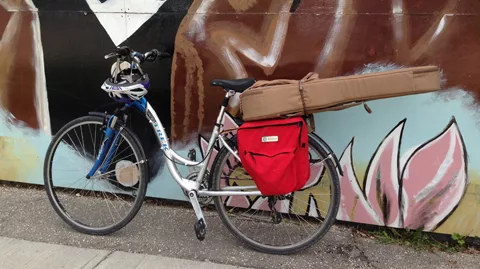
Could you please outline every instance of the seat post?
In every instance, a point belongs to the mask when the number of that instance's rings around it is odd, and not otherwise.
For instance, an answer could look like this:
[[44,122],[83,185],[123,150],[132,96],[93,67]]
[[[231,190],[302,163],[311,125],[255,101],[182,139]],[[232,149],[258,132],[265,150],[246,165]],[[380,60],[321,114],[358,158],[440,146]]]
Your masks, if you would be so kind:
[[228,106],[230,98],[231,98],[231,96],[235,95],[235,91],[227,89],[223,89],[227,92],[226,93],[221,105],[226,108]]
[[225,113],[225,111],[228,106],[230,98],[235,95],[235,91],[227,89],[225,89],[226,93],[221,105],[219,114],[217,118],[216,125],[220,127],[221,124]]

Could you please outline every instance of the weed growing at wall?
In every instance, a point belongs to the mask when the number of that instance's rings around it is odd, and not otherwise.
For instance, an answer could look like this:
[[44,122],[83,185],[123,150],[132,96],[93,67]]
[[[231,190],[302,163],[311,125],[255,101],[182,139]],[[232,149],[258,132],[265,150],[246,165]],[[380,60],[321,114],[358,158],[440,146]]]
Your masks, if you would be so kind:
[[[410,247],[416,250],[427,251],[463,252],[480,254],[480,248],[472,246],[475,244],[468,244],[467,236],[455,233],[449,238],[437,239],[438,236],[425,232],[421,229],[414,230],[386,228],[384,229],[379,229],[372,231],[360,231],[360,232],[377,241],[384,244],[396,244]],[[472,242],[479,239],[477,238],[473,238]]]

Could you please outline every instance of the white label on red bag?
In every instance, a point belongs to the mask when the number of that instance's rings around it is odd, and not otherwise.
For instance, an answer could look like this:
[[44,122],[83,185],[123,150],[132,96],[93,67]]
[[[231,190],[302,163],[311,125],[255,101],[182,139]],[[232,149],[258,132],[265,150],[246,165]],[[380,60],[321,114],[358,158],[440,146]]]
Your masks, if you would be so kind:
[[264,136],[266,137],[262,137],[262,142],[265,143],[274,142],[278,142],[279,138],[278,140],[278,136]]

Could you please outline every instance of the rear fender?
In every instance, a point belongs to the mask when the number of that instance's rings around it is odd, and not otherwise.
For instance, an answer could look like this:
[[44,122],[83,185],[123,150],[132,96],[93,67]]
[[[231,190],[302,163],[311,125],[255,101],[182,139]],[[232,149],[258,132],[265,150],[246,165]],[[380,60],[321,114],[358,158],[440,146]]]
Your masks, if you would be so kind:
[[343,176],[343,171],[339,161],[337,157],[329,145],[319,136],[315,133],[310,133],[310,134],[324,149],[332,158],[340,175]]

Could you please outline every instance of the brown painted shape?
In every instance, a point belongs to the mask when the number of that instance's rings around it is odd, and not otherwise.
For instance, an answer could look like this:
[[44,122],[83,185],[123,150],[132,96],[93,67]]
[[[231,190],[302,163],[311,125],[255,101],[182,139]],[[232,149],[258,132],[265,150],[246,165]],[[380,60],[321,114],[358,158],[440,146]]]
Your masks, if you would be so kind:
[[[2,39],[0,49],[0,61],[4,69],[1,78],[0,95],[3,108],[13,115],[16,119],[21,121],[28,126],[35,129],[39,128],[35,104],[35,83],[36,73],[33,62],[34,58],[33,32],[32,27],[33,14],[24,7],[25,3],[17,3],[26,11],[17,11],[9,14],[1,7],[0,20],[0,29],[2,29]],[[16,24],[12,27],[7,27],[7,24],[12,21]],[[9,20],[5,20],[8,15]]]
[[[246,50],[260,54],[265,54],[272,42],[268,42],[276,27],[280,22],[278,12],[286,1],[279,0],[272,6],[272,1],[259,1],[244,11],[235,10],[227,1],[213,1],[203,19],[204,30],[189,22],[204,15],[195,14],[196,9],[208,0],[195,0],[177,35],[176,50],[188,44],[188,52],[183,54],[182,59],[174,60],[175,70],[172,74],[172,118],[173,140],[187,142],[198,132],[210,132],[217,114],[219,104],[224,94],[222,90],[211,87],[208,82],[215,78],[254,77],[258,79],[300,79],[311,71],[318,71],[324,77],[344,75],[373,62],[390,63],[407,66],[438,65],[443,70],[447,80],[445,87],[461,86],[471,92],[480,101],[480,79],[478,75],[480,56],[480,15],[480,5],[474,1],[440,0],[392,0],[376,2],[366,1],[302,0],[295,13],[288,15],[288,29],[285,35],[273,40],[282,46],[280,55],[270,65],[255,61],[244,55]],[[195,68],[186,68],[185,63],[195,61]],[[197,77],[202,77],[202,84],[195,81]],[[228,110],[236,112],[235,105]]]
[[25,0],[2,0],[0,5],[7,9],[11,11],[33,11],[33,9],[27,4]]
[[[218,68],[210,69],[216,72],[223,69],[224,73],[216,77],[229,78],[238,78],[248,76],[243,66],[243,60],[247,60],[247,65],[256,65],[261,67],[265,74],[272,74],[278,63],[278,58],[281,54],[281,49],[273,48],[278,53],[273,56],[274,60],[270,60],[272,41],[284,43],[284,33],[288,28],[289,11],[293,0],[284,1],[263,1],[257,5],[250,8],[248,12],[269,12],[265,17],[252,14],[242,14],[234,16],[236,20],[232,20],[232,14],[236,10],[226,1],[214,1],[209,10],[209,14],[221,10],[226,10],[227,14],[221,14],[216,16],[197,14],[184,18],[177,35],[176,46],[180,52],[175,54],[172,74],[173,88],[172,103],[172,137],[174,141],[178,137],[188,141],[191,131],[195,128],[200,132],[205,131],[204,119],[214,119],[218,112],[218,105],[207,105],[199,106],[197,113],[191,111],[192,104],[197,103],[197,99],[190,102],[189,97],[193,83],[188,80],[193,79],[193,73],[197,70],[201,72],[199,76],[206,77],[205,73],[206,67],[201,70],[186,67],[187,61],[183,60],[184,66],[180,73],[184,73],[186,77],[185,85],[179,86],[175,77],[181,64],[177,64],[176,57],[186,51],[181,57],[191,57],[204,63],[208,59],[213,61]],[[198,89],[200,96],[198,103],[208,99],[209,104],[217,99],[219,105],[222,97],[217,94],[222,92],[221,89],[212,89],[212,91],[204,91],[211,79],[210,78]],[[190,12],[194,14],[196,9],[201,9],[208,1],[195,1],[192,6]],[[200,35],[207,35],[207,38],[199,42],[197,41]],[[191,32],[200,28],[200,32],[195,33],[192,37]],[[177,98],[181,93],[188,99]],[[195,116],[201,117],[198,121],[193,122]],[[238,109],[238,105],[231,108],[234,112]],[[178,117],[183,113],[179,111],[184,111],[184,118]],[[204,23],[206,27],[201,28],[200,23]],[[283,10],[283,15],[275,14]],[[194,46],[189,45],[189,42],[194,42]],[[257,61],[268,61],[264,64]],[[283,27],[280,32],[277,27]],[[253,54],[247,50],[254,50]],[[254,58],[248,59],[247,55]],[[212,123],[207,123],[209,128]],[[278,36],[282,36],[280,41]],[[182,127],[177,126],[181,123]]]
[[5,30],[5,27],[7,24],[11,16],[11,14],[5,9],[0,5],[0,34],[2,37]]
[[238,12],[246,11],[253,7],[257,2],[259,0],[228,0],[229,4]]
[[478,1],[464,0],[439,0],[435,1],[429,0],[403,0],[403,5],[404,3],[406,9],[405,13],[412,14],[433,14],[438,13],[450,2],[455,2],[456,7],[449,12],[452,14],[458,14],[458,15],[466,13],[471,14],[480,14],[480,4]]
[[30,127],[36,129],[39,127],[35,103],[35,80],[36,72],[34,69],[33,61],[34,57],[33,44],[33,34],[31,25],[32,23],[33,16],[31,12],[22,12],[23,19],[20,39],[16,47],[17,51],[14,62],[15,63],[13,73],[10,79],[9,101],[12,105],[10,107],[10,112],[19,120],[23,121]]

